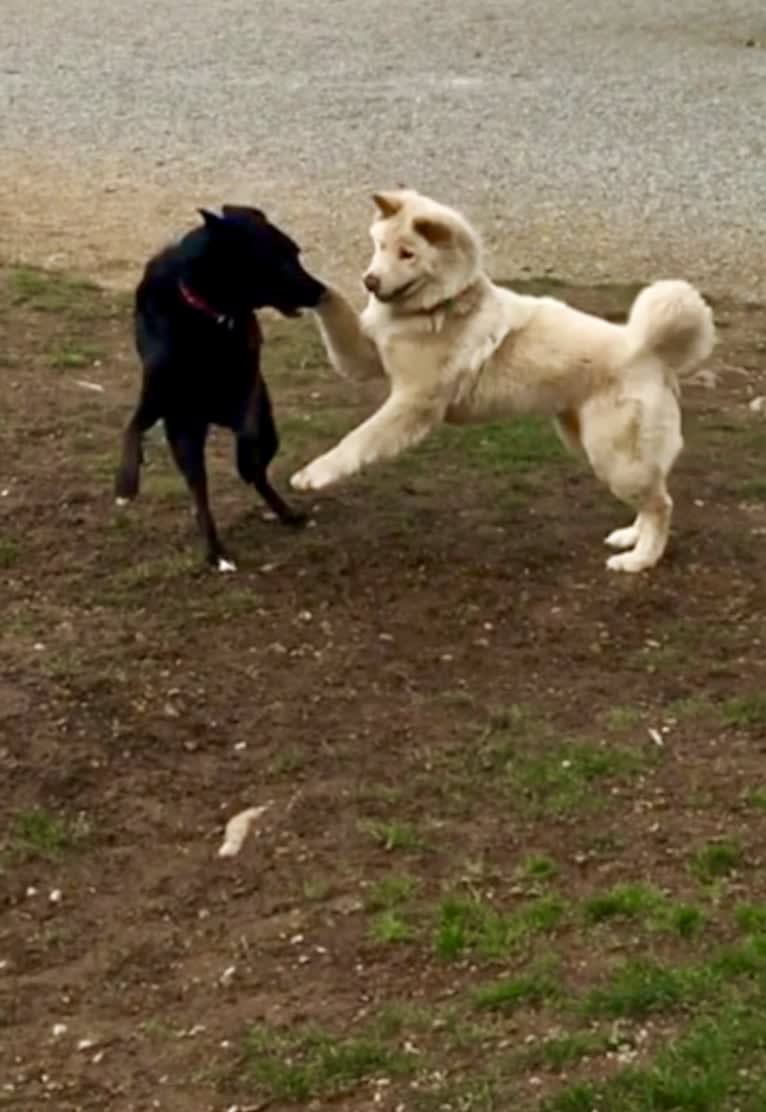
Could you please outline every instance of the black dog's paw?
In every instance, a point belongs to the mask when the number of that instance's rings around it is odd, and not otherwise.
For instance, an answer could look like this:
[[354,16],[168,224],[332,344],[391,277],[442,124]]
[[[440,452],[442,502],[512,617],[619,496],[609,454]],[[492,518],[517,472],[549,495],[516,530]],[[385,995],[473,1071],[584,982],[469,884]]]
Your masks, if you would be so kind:
[[206,554],[206,563],[213,569],[221,573],[231,573],[237,571],[237,565],[229,553],[224,550],[219,548],[209,550]]
[[309,518],[309,514],[296,510],[290,509],[286,514],[281,517],[281,523],[286,526],[296,529],[302,529],[307,525]]
[[114,489],[115,500],[118,505],[123,505],[135,499],[139,492],[139,475],[137,470],[120,468],[117,473],[115,480]]
[[286,506],[277,516],[279,523],[287,527],[295,529],[301,529],[305,527],[309,520],[309,514],[296,510],[291,507]]

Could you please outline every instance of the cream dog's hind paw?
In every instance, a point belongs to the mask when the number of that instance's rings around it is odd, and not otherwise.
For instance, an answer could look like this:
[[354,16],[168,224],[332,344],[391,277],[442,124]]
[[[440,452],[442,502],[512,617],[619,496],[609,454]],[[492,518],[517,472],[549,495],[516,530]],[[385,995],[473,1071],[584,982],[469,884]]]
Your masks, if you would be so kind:
[[631,524],[631,526],[618,529],[611,532],[605,539],[604,543],[611,548],[620,549],[626,549],[634,547],[639,538],[639,530],[637,526]]

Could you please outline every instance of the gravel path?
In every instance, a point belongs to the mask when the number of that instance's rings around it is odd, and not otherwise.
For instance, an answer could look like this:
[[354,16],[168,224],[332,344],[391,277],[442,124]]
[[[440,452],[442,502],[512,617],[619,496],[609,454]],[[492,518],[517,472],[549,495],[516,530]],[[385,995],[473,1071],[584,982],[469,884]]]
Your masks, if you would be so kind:
[[766,134],[766,12],[762,0],[674,0],[496,0],[426,3],[409,0],[132,0],[66,0],[60,4],[3,0],[0,40],[0,255],[94,269],[118,282],[132,280],[143,253],[186,224],[195,204],[238,199],[259,202],[307,243],[309,260],[333,277],[358,273],[366,254],[370,189],[406,181],[464,208],[484,228],[499,276],[546,269],[574,278],[634,278],[681,271],[713,288],[766,294]]

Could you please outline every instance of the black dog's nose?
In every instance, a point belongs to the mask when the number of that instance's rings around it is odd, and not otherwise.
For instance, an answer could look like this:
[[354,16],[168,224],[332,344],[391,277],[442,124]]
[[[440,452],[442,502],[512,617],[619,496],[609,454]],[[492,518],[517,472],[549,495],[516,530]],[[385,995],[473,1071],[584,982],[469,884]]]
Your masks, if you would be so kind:
[[363,282],[364,285],[368,291],[374,294],[379,292],[381,283],[379,278],[374,273],[368,273],[364,275]]

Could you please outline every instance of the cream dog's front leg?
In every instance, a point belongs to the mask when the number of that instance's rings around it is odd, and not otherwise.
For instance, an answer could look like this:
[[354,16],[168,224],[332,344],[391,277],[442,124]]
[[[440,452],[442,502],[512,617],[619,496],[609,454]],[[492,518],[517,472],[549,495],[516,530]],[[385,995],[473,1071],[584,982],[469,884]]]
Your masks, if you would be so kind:
[[291,478],[291,487],[300,490],[319,490],[356,473],[366,466],[375,462],[393,458],[420,442],[443,418],[443,408],[428,400],[416,397],[407,392],[394,392],[374,415],[347,435],[335,448],[314,460]]
[[375,343],[365,333],[359,316],[338,290],[328,286],[325,293],[314,311],[322,338],[331,364],[337,373],[344,377],[360,380],[382,377],[384,373],[383,365]]

